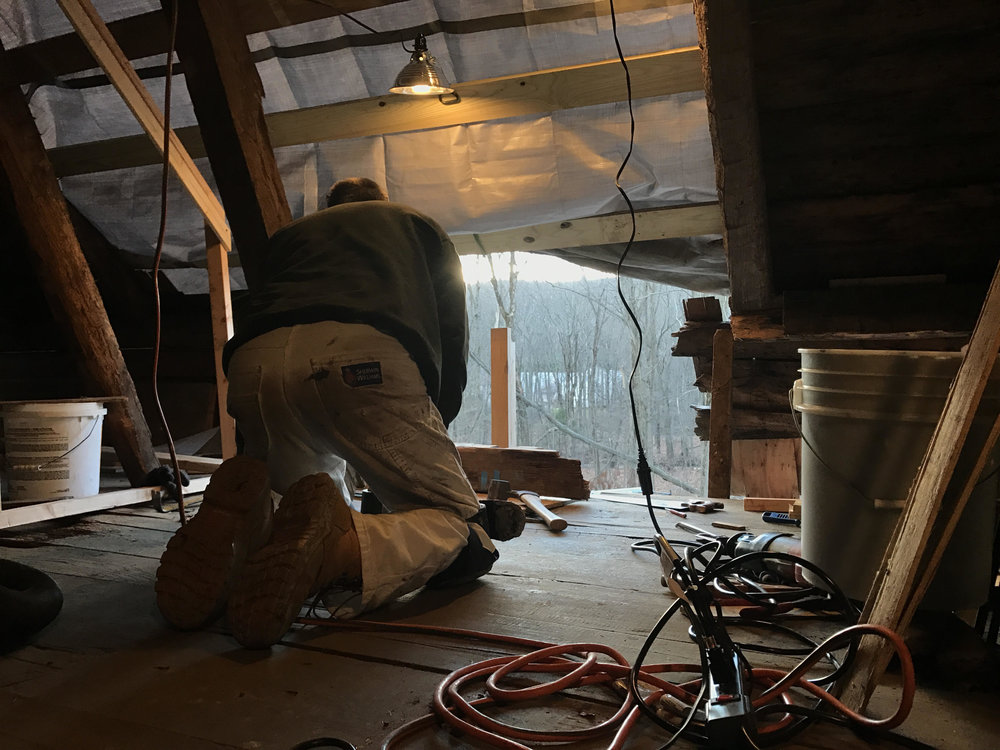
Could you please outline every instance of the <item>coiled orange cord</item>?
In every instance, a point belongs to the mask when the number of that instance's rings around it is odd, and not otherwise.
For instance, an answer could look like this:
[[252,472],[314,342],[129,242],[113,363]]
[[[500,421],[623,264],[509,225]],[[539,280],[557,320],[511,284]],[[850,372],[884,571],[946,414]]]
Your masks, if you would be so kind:
[[[299,623],[344,629],[425,633],[515,645],[535,649],[521,656],[502,656],[471,664],[453,671],[438,686],[433,697],[433,712],[396,728],[383,742],[381,750],[392,750],[414,734],[445,724],[464,735],[496,747],[512,750],[532,750],[519,740],[547,743],[568,743],[590,740],[615,732],[607,750],[621,750],[641,712],[626,689],[615,714],[593,727],[571,730],[533,730],[501,722],[484,713],[481,707],[535,700],[572,688],[604,684],[622,694],[622,686],[632,669],[623,655],[605,645],[586,643],[564,645],[470,630],[368,621],[338,621],[330,619],[300,618]],[[893,631],[874,625],[854,625],[837,632],[818,646],[790,672],[757,668],[748,669],[748,679],[764,691],[751,702],[755,710],[779,702],[791,704],[790,690],[799,687],[832,707],[851,721],[866,727],[887,730],[901,725],[911,709],[916,686],[912,661],[903,640]],[[887,639],[898,654],[901,666],[903,691],[897,711],[887,719],[872,719],[851,710],[830,693],[803,676],[827,654],[866,633]],[[692,664],[661,664],[642,667],[639,680],[651,691],[642,700],[651,707],[668,695],[692,711],[700,697],[702,666]],[[527,687],[504,688],[501,681],[514,673],[554,674],[554,679]],[[780,712],[778,719],[756,727],[760,736],[786,727],[796,717]],[[476,680],[484,680],[488,696],[468,701],[461,693],[463,687]],[[696,674],[700,677],[679,685],[655,676],[667,673]],[[612,661],[599,661],[602,654]]]

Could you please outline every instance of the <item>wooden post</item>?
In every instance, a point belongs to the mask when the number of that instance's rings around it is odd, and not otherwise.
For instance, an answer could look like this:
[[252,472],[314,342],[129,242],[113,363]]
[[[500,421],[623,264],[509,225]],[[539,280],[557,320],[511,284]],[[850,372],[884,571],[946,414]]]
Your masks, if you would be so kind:
[[63,329],[68,340],[76,342],[77,361],[86,382],[97,397],[117,396],[122,398],[109,402],[103,432],[115,448],[127,476],[133,484],[139,484],[148,472],[159,465],[132,378],[128,371],[100,295],[73,228],[65,201],[20,86],[11,82],[5,66],[5,52],[0,45],[0,150],[0,176],[4,179],[33,257],[39,280],[57,322]]
[[507,328],[493,328],[491,332],[491,441],[495,446],[507,448],[517,444],[516,416],[516,369],[514,349],[514,343]]
[[185,79],[206,151],[233,234],[236,248],[248,284],[252,289],[256,279],[256,269],[270,235],[291,221],[291,215],[262,108],[263,87],[251,56],[245,32],[231,3],[223,0],[160,0],[168,14],[175,2],[179,5],[177,51],[184,68]]
[[723,234],[731,287],[730,308],[733,313],[742,313],[780,306],[773,289],[768,247],[767,212],[753,71],[750,13],[749,0],[694,0],[693,4],[700,42],[710,131],[714,153],[716,177],[724,220]]
[[230,290],[229,266],[227,252],[210,227],[206,224],[206,256],[209,281],[210,303],[220,427],[221,453],[224,459],[235,456],[237,451],[235,421],[227,412],[228,381],[224,372],[222,360],[223,349],[226,343],[233,335],[233,325]]
[[732,387],[733,337],[730,328],[721,328],[715,331],[713,338],[712,384],[709,435],[709,452],[708,497],[728,499],[731,493],[732,455],[731,422]]
[[[901,633],[907,627],[936,571],[941,558],[1000,430],[1000,419],[993,427],[984,445],[974,446],[979,456],[957,487],[951,482],[987,382],[1000,350],[1000,270],[998,266],[956,377],[951,386],[943,411],[908,495],[907,502],[869,594],[861,621],[880,625]],[[862,641],[853,667],[843,680],[846,687],[842,700],[856,710],[865,707],[891,657],[892,651],[883,640],[867,635]]]

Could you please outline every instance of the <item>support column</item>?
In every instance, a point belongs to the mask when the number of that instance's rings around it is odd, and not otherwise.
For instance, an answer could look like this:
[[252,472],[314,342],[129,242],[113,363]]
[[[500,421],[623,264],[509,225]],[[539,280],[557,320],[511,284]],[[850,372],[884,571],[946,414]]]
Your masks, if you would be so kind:
[[237,451],[235,421],[227,412],[228,381],[224,371],[222,359],[224,345],[232,337],[234,333],[231,300],[228,255],[224,247],[210,227],[206,224],[206,256],[209,280],[209,287],[220,431],[221,453],[223,459],[235,456]]
[[491,332],[491,440],[494,445],[505,448],[517,445],[516,412],[516,368],[513,342],[508,328],[493,328]]
[[138,484],[148,472],[159,465],[132,378],[128,371],[100,295],[73,228],[65,201],[22,91],[8,73],[4,49],[0,47],[0,161],[0,168],[32,255],[32,261],[55,318],[73,347],[83,378],[96,397],[121,397],[109,402],[103,432],[115,449],[127,476],[133,484]]

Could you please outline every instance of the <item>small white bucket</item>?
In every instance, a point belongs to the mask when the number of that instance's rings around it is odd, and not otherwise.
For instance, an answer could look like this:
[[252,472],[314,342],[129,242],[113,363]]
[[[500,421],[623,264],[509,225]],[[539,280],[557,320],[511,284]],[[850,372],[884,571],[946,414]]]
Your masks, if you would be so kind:
[[4,450],[4,467],[7,489],[4,499],[4,505],[19,505],[95,495],[99,493],[102,422],[107,410],[101,402],[79,401],[39,401],[35,402],[11,402],[0,404],[0,417]]

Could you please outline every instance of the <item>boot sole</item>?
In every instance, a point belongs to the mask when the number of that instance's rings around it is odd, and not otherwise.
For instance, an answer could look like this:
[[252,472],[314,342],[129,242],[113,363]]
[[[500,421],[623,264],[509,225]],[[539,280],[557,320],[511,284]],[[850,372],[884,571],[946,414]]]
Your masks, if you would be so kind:
[[157,571],[155,587],[158,607],[169,624],[181,630],[192,630],[206,626],[222,615],[236,578],[251,548],[264,543],[271,498],[266,466],[261,462],[242,455],[226,461],[215,471],[205,492],[200,509],[167,543]]
[[323,473],[305,477],[294,483],[283,497],[275,516],[271,542],[254,553],[247,561],[241,578],[230,597],[228,618],[234,637],[246,648],[266,648],[278,642],[290,628],[305,601],[314,591],[324,558],[325,548],[336,528],[337,503],[344,503],[331,479]]

